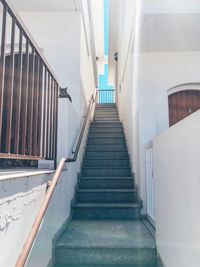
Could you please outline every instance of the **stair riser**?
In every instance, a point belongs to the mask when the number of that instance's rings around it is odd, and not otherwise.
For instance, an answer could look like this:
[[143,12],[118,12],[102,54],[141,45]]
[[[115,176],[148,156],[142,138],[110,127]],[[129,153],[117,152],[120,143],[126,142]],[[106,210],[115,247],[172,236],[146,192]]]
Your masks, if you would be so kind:
[[82,264],[88,265],[89,263],[94,265],[99,264],[103,265],[108,264],[118,267],[115,265],[130,265],[136,267],[147,267],[156,266],[156,249],[152,248],[153,249],[147,248],[90,248],[76,248],[60,247],[56,249],[56,263],[63,264],[67,263],[68,264],[77,264],[79,267]]
[[101,168],[108,167],[128,167],[130,166],[129,161],[130,160],[107,160],[109,159],[103,160],[98,159],[96,160],[91,160],[85,159],[84,161],[84,165],[82,166],[89,167],[103,167]]
[[103,158],[110,159],[108,158],[115,159],[120,159],[127,158],[128,156],[127,152],[126,150],[122,151],[109,151],[103,152],[105,151],[100,151],[94,152],[96,151],[91,151],[92,146],[89,151],[85,153],[85,158],[89,159],[90,158],[97,158],[95,159],[99,158]]
[[90,133],[98,132],[105,133],[114,133],[112,132],[117,133],[123,133],[123,128],[121,127],[117,127],[119,128],[115,127],[116,128],[111,127],[96,127],[94,126],[90,128]]
[[91,125],[91,127],[95,127],[96,128],[101,127],[99,128],[104,127],[111,128],[109,127],[115,128],[122,127],[122,123],[118,122],[113,122],[115,123],[110,122],[112,123],[106,122],[108,123],[99,122],[95,122],[97,123],[92,122]]
[[88,138],[87,144],[121,144],[125,145],[125,139],[123,138],[102,138],[104,139],[98,138]]
[[80,203],[121,203],[125,203],[129,202],[133,203],[137,201],[137,194],[134,192],[78,192],[77,195],[77,202]]
[[111,132],[113,133],[105,132],[90,132],[88,136],[88,138],[113,138],[111,137],[116,138],[124,138],[124,134],[119,132]]
[[80,181],[79,188],[84,189],[127,189],[134,188],[134,180],[132,179],[115,179],[117,180],[111,179],[100,179],[96,178],[98,179],[81,179]]
[[137,206],[136,208],[126,207],[118,208],[120,207],[114,208],[115,207],[109,208],[96,208],[98,207],[93,208],[89,208],[75,207],[73,213],[73,218],[78,219],[111,219],[130,220],[136,220],[140,219],[140,214],[139,209]]
[[118,122],[120,120],[117,118],[108,118],[104,117],[106,118],[94,118],[94,122],[112,122],[110,123],[114,122]]
[[118,116],[118,113],[113,111],[114,112],[96,112],[95,111],[94,116]]
[[85,177],[118,177],[126,177],[131,176],[131,173],[129,168],[122,169],[122,168],[115,169],[109,168],[110,169],[101,168],[97,169],[89,168],[83,168],[82,172],[82,176]]
[[97,144],[93,145],[89,144],[88,146],[87,144],[87,149],[88,153],[90,151],[103,151],[101,152],[108,151],[118,151],[123,152],[121,153],[127,152],[126,147],[126,145],[124,144]]

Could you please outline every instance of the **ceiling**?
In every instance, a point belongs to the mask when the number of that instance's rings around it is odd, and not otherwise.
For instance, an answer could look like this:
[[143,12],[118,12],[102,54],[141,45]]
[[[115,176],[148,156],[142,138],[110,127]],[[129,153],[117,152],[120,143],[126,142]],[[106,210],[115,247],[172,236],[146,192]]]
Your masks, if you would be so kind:
[[19,13],[20,12],[28,12],[55,11],[77,11],[79,6],[77,0],[10,0],[13,4]]

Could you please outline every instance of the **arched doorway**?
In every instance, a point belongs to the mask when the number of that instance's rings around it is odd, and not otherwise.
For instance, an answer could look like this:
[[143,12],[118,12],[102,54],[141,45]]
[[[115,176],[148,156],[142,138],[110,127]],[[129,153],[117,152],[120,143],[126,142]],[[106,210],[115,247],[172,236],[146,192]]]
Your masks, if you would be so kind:
[[200,90],[193,88],[195,89],[187,89],[185,84],[185,88],[181,88],[181,85],[179,89],[184,89],[179,91],[173,90],[176,92],[172,92],[168,97],[169,109],[169,126],[171,126],[200,109]]

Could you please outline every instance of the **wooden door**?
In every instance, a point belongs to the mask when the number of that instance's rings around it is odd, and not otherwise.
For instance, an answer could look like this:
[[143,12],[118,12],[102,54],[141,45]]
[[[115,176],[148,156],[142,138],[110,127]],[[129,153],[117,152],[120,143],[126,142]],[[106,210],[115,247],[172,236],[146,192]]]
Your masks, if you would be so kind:
[[173,94],[168,97],[169,105],[169,126],[171,126],[188,116],[199,109],[200,109],[200,91],[196,90],[189,90],[185,91],[180,91]]

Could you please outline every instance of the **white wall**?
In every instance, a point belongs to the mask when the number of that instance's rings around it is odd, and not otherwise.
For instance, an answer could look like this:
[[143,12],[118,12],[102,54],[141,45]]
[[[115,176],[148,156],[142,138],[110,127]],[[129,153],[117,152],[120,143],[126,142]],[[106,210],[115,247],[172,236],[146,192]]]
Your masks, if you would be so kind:
[[[53,10],[50,12],[40,11],[32,12],[20,12],[20,16],[35,39],[37,44],[43,49],[45,57],[54,71],[61,86],[68,86],[68,91],[72,98],[72,103],[67,99],[59,99],[58,112],[58,159],[62,157],[70,157],[82,124],[84,115],[91,95],[95,89],[94,72],[92,62],[94,56],[91,52],[91,38],[89,29],[84,29],[82,13],[77,11],[72,12],[64,11],[54,12]],[[52,240],[56,233],[62,225],[69,218],[70,212],[70,204],[74,194],[75,187],[77,183],[77,175],[80,170],[87,135],[87,131],[89,124],[89,120],[88,122],[85,133],[77,161],[73,163],[68,164],[67,170],[63,171],[44,219],[26,266],[29,267],[42,267],[47,266],[52,257]],[[15,221],[13,224],[3,226],[1,234],[2,238],[0,242],[1,249],[0,266],[13,267],[17,259],[36,214],[44,196],[46,184],[44,183],[50,178],[45,176],[35,184],[30,194],[26,188],[27,194],[26,202],[28,203],[26,213],[18,215],[17,227]],[[9,194],[17,213],[20,211],[20,206],[16,201],[14,192],[9,188]],[[23,194],[24,187],[21,183],[21,179],[15,179],[14,187],[19,188],[19,197]],[[3,212],[9,207],[9,201],[6,207],[0,206],[1,219],[5,220],[7,213]],[[27,187],[27,189],[32,182],[31,177]],[[87,12],[84,16],[89,20]],[[0,201],[4,201],[4,198],[0,196]],[[33,193],[39,190],[38,195]],[[14,253],[13,251],[14,245],[16,248]],[[17,242],[10,242],[16,239]],[[87,41],[89,46],[87,48]]]
[[[183,47],[183,40],[188,39],[187,34],[189,29],[193,29],[192,24],[196,30],[198,18],[197,15],[181,15],[181,17],[172,16],[169,14],[159,14],[159,10],[151,7],[152,2],[148,7],[148,1],[142,1],[140,6],[138,1],[135,5],[129,1],[123,1],[123,8],[117,22],[111,16],[111,26],[116,25],[118,38],[116,47],[111,43],[110,51],[115,48],[119,55],[118,66],[118,105],[120,117],[123,122],[133,169],[136,175],[136,182],[139,187],[139,192],[144,204],[143,212],[146,213],[146,192],[145,169],[145,145],[157,135],[169,128],[168,107],[168,99],[167,90],[174,86],[184,83],[199,82],[200,80],[199,72],[200,66],[200,49],[196,49],[198,41],[195,35],[190,36],[187,45]],[[182,27],[181,21],[188,24],[187,30]],[[162,36],[155,32],[158,26]],[[135,21],[131,14],[136,11]],[[173,30],[173,24],[175,29],[173,31],[165,30],[171,27]],[[143,14],[149,11],[150,6],[151,15]],[[158,19],[163,22],[160,26]],[[152,31],[149,35],[149,27]],[[112,37],[112,31],[110,34],[110,40]],[[111,72],[113,67],[111,63]],[[173,5],[175,1],[171,1]]]
[[15,178],[4,178],[1,173],[0,180],[0,249],[1,253],[0,262],[0,266],[13,267],[15,264],[25,239],[31,227],[35,216],[40,206],[42,200],[44,196],[46,188],[46,182],[50,178],[50,174],[31,175],[27,174],[22,177],[18,174],[18,179],[15,175]]
[[162,134],[155,138],[153,143],[155,192],[156,208],[156,219],[157,241],[158,250],[166,267],[186,267],[190,266],[194,267],[198,267],[200,262],[200,233],[199,229],[200,213],[199,205],[200,201],[200,166],[199,162],[200,140],[199,138],[200,134],[200,111],[196,112],[184,120],[178,123]]

